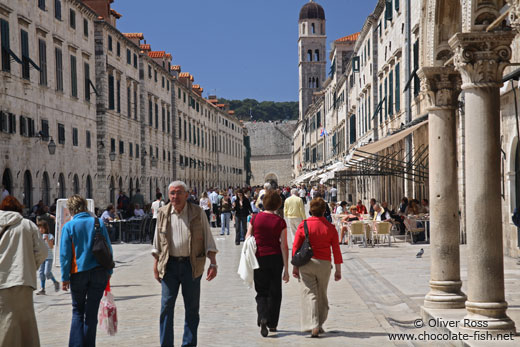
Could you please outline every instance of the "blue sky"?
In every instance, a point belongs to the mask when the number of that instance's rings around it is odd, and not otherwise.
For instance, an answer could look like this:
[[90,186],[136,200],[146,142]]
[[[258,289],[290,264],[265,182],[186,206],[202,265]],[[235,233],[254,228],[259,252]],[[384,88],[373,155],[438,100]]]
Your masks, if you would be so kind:
[[[152,45],[152,50],[165,50],[173,54],[173,64],[182,66],[182,71],[194,75],[196,84],[200,84],[204,89],[204,95],[216,93],[220,97],[231,99],[253,98],[258,100],[291,101],[298,101],[298,75],[297,56],[298,20],[299,10],[309,0],[149,0],[145,1],[129,0],[116,0],[111,6],[124,16],[118,22],[118,28],[123,32],[143,32],[148,43]],[[377,0],[317,0],[324,8],[327,21],[328,49],[332,40],[361,30],[363,23],[375,7]]]

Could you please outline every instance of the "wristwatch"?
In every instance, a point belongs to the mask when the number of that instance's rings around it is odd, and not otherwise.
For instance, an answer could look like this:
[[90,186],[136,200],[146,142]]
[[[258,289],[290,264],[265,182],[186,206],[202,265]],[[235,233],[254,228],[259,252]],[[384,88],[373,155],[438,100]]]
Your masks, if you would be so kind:
[[209,267],[213,267],[217,269],[218,269],[218,265],[216,264],[211,263],[209,266]]

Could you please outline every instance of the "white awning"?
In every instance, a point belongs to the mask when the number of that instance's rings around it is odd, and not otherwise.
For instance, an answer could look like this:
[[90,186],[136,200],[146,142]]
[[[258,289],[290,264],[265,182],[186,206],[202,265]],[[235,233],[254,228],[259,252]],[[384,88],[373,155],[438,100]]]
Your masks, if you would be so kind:
[[385,149],[403,139],[410,134],[422,126],[428,123],[428,119],[421,122],[408,128],[397,133],[383,138],[373,143],[368,144],[357,149],[357,150],[374,154],[379,152]]
[[294,180],[294,183],[297,184],[301,183],[309,178],[313,176],[317,173],[317,170],[315,170],[301,175]]

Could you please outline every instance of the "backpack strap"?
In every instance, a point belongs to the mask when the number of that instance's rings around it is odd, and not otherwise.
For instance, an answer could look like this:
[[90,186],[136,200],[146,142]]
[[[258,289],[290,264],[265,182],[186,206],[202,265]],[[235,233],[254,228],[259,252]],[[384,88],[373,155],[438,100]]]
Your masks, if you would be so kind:
[[306,240],[310,239],[309,238],[309,234],[308,229],[307,222],[305,219],[304,224],[304,229]]

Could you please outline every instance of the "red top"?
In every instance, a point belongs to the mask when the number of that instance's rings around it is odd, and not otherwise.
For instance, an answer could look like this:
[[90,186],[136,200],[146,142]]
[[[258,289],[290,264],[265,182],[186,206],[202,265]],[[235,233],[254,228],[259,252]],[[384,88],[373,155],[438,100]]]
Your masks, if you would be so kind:
[[364,205],[358,206],[360,205],[356,205],[357,211],[357,213],[362,214],[366,214],[368,213],[366,207]]
[[277,215],[264,212],[262,212],[253,217],[252,221],[253,225],[253,232],[257,247],[256,257],[260,257],[270,255],[281,254],[281,244],[280,239],[282,230],[287,228],[285,221]]
[[[309,233],[309,241],[313,251],[313,258],[323,260],[331,261],[331,246],[334,256],[334,263],[337,264],[343,263],[342,257],[339,245],[338,233],[335,227],[327,221],[325,217],[311,217],[306,219]],[[301,222],[296,232],[292,249],[294,255],[305,239],[304,223]]]

